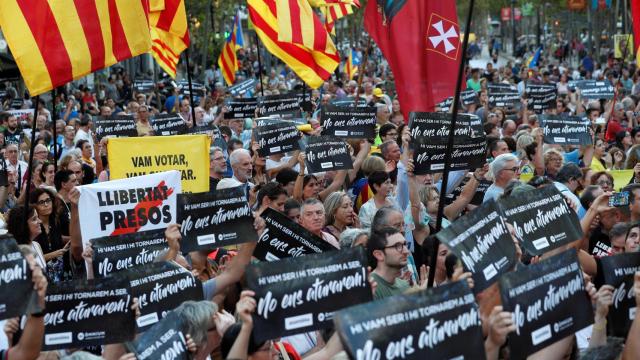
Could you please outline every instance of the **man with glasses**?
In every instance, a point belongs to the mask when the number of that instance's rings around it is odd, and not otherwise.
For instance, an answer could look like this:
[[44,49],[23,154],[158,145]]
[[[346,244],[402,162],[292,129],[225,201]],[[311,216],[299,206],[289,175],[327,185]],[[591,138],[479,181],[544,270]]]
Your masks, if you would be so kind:
[[573,163],[569,163],[562,166],[562,167],[556,176],[556,181],[553,183],[560,193],[572,202],[580,220],[586,214],[586,210],[582,206],[576,192],[582,189],[584,178],[580,167]]
[[153,129],[149,121],[149,111],[147,105],[139,105],[137,112],[137,118],[136,127],[138,136],[149,136],[153,135]]
[[218,147],[212,147],[210,151],[210,174],[209,185],[210,191],[215,190],[218,183],[223,177],[227,170],[227,166],[222,149]]
[[27,163],[18,159],[18,145],[13,143],[7,145],[5,152],[5,164],[8,172],[9,171],[15,172],[17,177],[16,182],[16,196],[19,197],[20,190],[28,167]]
[[496,200],[503,194],[506,187],[510,182],[519,178],[520,170],[517,157],[510,153],[502,154],[496,157],[490,165],[490,169],[493,176],[494,182],[489,187],[485,193],[483,200],[483,203],[492,199]]
[[377,287],[374,295],[374,299],[379,299],[404,293],[410,286],[408,282],[400,278],[402,270],[408,263],[408,258],[410,254],[405,237],[396,228],[386,227],[378,231],[373,231],[367,243],[367,249],[370,259],[376,263],[375,269],[371,273],[372,278],[376,281]]

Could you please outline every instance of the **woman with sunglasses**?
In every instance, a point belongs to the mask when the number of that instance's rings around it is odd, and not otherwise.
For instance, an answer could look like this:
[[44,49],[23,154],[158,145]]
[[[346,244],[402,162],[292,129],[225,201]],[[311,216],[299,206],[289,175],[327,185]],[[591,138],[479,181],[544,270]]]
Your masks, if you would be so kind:
[[70,268],[69,257],[65,256],[68,252],[70,243],[63,240],[63,235],[68,235],[68,222],[60,221],[66,217],[61,217],[56,197],[52,191],[43,188],[39,188],[30,192],[29,201],[32,207],[36,209],[40,223],[40,232],[34,239],[42,249],[46,263],[46,273],[48,278],[53,281],[62,281],[70,279]]

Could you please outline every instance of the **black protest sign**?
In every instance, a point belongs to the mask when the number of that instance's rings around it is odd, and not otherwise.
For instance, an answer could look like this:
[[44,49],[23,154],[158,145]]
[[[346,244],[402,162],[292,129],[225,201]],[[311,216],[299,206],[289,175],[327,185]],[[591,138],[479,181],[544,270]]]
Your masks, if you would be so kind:
[[544,133],[544,141],[549,144],[572,145],[588,145],[592,144],[592,138],[589,132],[589,123],[584,121],[581,117],[575,116],[564,116],[548,114],[543,114],[539,117]]
[[258,116],[264,116],[284,114],[299,114],[293,117],[300,117],[301,109],[301,96],[297,93],[286,93],[288,94],[258,97],[257,112]]
[[247,287],[255,292],[257,306],[254,316],[254,336],[258,342],[304,332],[331,327],[334,312],[343,308],[372,300],[372,294],[367,278],[367,263],[364,247],[355,247],[332,253],[311,255],[300,258],[291,258],[269,263],[250,264],[246,272]]
[[343,138],[348,138],[371,139],[376,137],[376,126],[377,120],[376,116],[377,110],[375,107],[360,107],[356,108],[352,107],[326,106],[322,110],[321,115],[323,130],[323,135],[328,135]]
[[137,322],[139,332],[143,331],[151,325],[156,323],[168,313],[185,301],[190,300],[198,301],[203,299],[202,283],[194,277],[191,272],[172,262],[156,262],[145,266],[128,269],[125,273],[130,282],[132,296],[138,298],[140,313]]
[[160,114],[154,116],[151,121],[154,131],[155,135],[175,135],[182,134],[186,133],[188,128],[186,123],[180,114]]
[[604,80],[600,81],[594,80],[581,80],[575,82],[575,87],[580,89],[580,94],[583,99],[612,99],[615,95],[615,89],[609,80]]
[[280,122],[276,123],[270,124],[264,126],[260,126],[255,129],[255,139],[260,146],[259,152],[260,156],[267,156],[275,154],[285,153],[290,151],[299,150],[299,143],[300,133],[295,123],[291,122]]
[[224,115],[224,119],[247,118],[251,118],[255,117],[255,113],[257,106],[257,98],[241,98],[239,99],[229,99],[225,101],[225,105],[227,109]]
[[497,204],[493,200],[483,204],[466,215],[458,219],[445,229],[437,233],[437,238],[454,252],[461,261],[465,269],[472,273],[474,282],[474,292],[479,293],[498,280],[501,275],[511,270],[516,262],[515,256],[516,252],[515,246],[508,229],[500,214]]
[[[192,82],[192,86],[193,94],[194,97],[204,97],[206,94],[206,88],[204,84]],[[178,83],[178,85],[180,89],[180,95],[189,96],[190,94],[189,84],[188,81],[183,80]]]
[[257,234],[253,226],[254,219],[246,198],[243,186],[233,188],[219,189],[206,193],[178,194],[177,203],[177,222],[182,225],[180,230],[182,235],[181,248],[182,253],[200,250],[210,250],[221,247],[247,242],[257,241]]
[[266,228],[258,239],[258,243],[254,251],[253,255],[260,260],[273,261],[289,257],[297,257],[315,253],[322,253],[327,251],[336,250],[333,246],[318,237],[284,215],[275,210],[268,208],[261,215],[266,224]]
[[115,115],[107,117],[96,117],[93,122],[94,126],[93,130],[99,140],[106,136],[121,137],[134,137],[138,135],[135,121],[133,116],[129,115]]
[[[460,92],[460,101],[461,105],[466,106],[476,104],[480,101],[478,97],[477,92],[472,89],[468,89]],[[451,96],[436,105],[441,108],[442,111],[447,111],[453,103],[455,97]]]
[[153,360],[157,359],[186,360],[190,359],[189,352],[186,343],[186,338],[183,332],[185,327],[184,320],[174,312],[171,312],[165,317],[142,334],[133,344],[134,351],[138,360]]
[[136,79],[135,81],[134,79],[133,87],[134,91],[141,93],[152,93],[155,88],[155,84],[152,80],[142,79]]
[[99,278],[104,277],[112,273],[128,269],[133,267],[145,265],[153,262],[162,251],[168,247],[164,234],[164,229],[153,230],[92,239],[91,243],[93,251],[93,263],[94,277]]
[[[413,112],[410,116],[409,124],[411,135],[411,141],[414,151],[413,159],[415,168],[414,173],[420,175],[441,171],[444,167],[444,159],[447,148],[447,141],[451,119],[451,115],[447,113],[435,113]],[[451,170],[463,170],[479,168],[486,162],[486,139],[481,128],[481,123],[476,116],[472,116],[465,114],[458,114],[455,131],[454,146],[452,153]]]
[[565,337],[569,336],[593,323],[593,311],[590,299],[585,290],[583,277],[575,249],[571,249],[562,253],[532,265],[520,267],[517,271],[508,273],[502,276],[499,281],[500,292],[504,311],[512,312],[516,330],[510,333],[508,341],[512,357],[522,359],[535,352]]
[[534,256],[542,254],[582,238],[583,234],[581,226],[576,214],[568,205],[563,196],[553,185],[501,198],[498,202],[502,210],[505,221],[513,225],[515,235],[528,253]]
[[472,89],[466,89],[460,93],[460,99],[462,103],[462,105],[466,106],[476,104],[480,103],[479,102],[479,100],[478,95],[476,91]]
[[437,104],[437,107],[439,107],[441,111],[448,112],[451,107],[452,103],[453,105],[454,98],[455,97],[451,96],[442,101]]
[[27,261],[23,256],[15,240],[10,237],[5,236],[0,238],[0,295],[0,320],[37,312],[41,310],[37,303],[38,298],[36,292],[33,288],[32,275],[31,270]]
[[78,280],[49,284],[45,301],[46,314],[44,319],[45,327],[43,350],[45,351],[63,348],[73,348],[117,343],[132,340],[135,334],[135,315],[131,309],[133,298],[127,279],[123,277],[113,277],[94,281]]
[[[489,187],[492,183],[491,181],[483,179],[482,178],[477,187],[473,197],[470,203],[472,205],[479,206],[483,203],[484,195]],[[445,196],[445,204],[448,205],[454,202],[461,194],[463,190],[465,185],[470,181],[470,177],[465,177],[453,190]]]
[[407,360],[428,359],[484,359],[485,355],[480,314],[473,295],[465,281],[458,281],[422,291],[416,294],[395,296],[351,307],[337,312],[334,318],[337,330],[346,350],[352,359],[403,359]]
[[602,265],[605,283],[614,287],[613,299],[613,303],[610,307],[608,316],[612,331],[611,335],[621,337],[626,337],[637,310],[633,288],[635,272],[640,271],[640,252],[632,252],[611,256],[607,256],[600,258]]
[[[334,106],[341,107],[353,107],[356,99],[352,96],[348,96],[350,97],[346,97],[334,99],[330,101],[330,104]],[[360,107],[368,107],[367,103],[364,99],[360,99],[357,106]]]
[[516,86],[508,84],[496,83],[497,84],[491,83],[487,85],[487,93],[489,105],[491,107],[504,107],[508,108],[515,107],[515,105],[519,103],[520,99],[520,95],[518,91]]
[[509,92],[495,92],[488,95],[488,100],[490,108],[497,107],[510,108],[514,107],[520,100],[520,95],[517,91]]
[[348,146],[344,141],[333,137],[325,136],[314,136],[309,138],[305,150],[307,167],[311,173],[316,173],[325,171],[336,170],[353,169],[353,165]]
[[238,96],[242,95],[248,91],[249,90],[254,88],[258,82],[257,79],[248,79],[246,80],[241,82],[234,85],[228,89],[232,96]]
[[556,104],[555,103],[557,96],[557,88],[555,83],[547,84],[536,84],[528,82],[525,87],[525,92],[528,99],[528,110],[532,110],[536,111],[548,109],[555,108]]
[[[456,140],[452,153],[451,164],[450,170],[468,170],[482,167],[486,160],[486,140],[483,136],[478,138],[469,138],[462,140]],[[447,150],[447,144],[434,144],[433,142],[423,139],[413,140],[414,152],[414,164],[415,168],[414,173],[418,175],[422,175],[430,173],[441,172],[444,168],[444,157]]]

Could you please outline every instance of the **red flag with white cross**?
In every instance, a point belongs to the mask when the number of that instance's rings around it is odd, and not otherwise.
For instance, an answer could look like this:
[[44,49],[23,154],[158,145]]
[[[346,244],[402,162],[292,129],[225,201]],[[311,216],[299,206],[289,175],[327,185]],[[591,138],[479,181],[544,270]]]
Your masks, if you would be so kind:
[[422,0],[370,0],[365,11],[365,27],[381,50],[392,70],[401,107],[406,119],[408,119],[408,113],[414,111],[433,111],[436,104],[454,94],[458,69],[462,56],[461,42],[456,10],[455,0],[426,1]]

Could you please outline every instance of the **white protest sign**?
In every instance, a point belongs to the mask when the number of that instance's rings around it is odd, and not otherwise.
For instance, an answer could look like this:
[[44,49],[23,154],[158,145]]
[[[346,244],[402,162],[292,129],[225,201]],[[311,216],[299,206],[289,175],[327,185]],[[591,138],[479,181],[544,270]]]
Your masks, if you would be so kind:
[[172,170],[153,174],[87,185],[77,187],[80,191],[79,209],[80,225],[83,243],[95,238],[106,236],[114,236],[136,232],[165,228],[170,224],[176,222],[176,207],[177,194],[181,193],[181,176],[179,171]]

